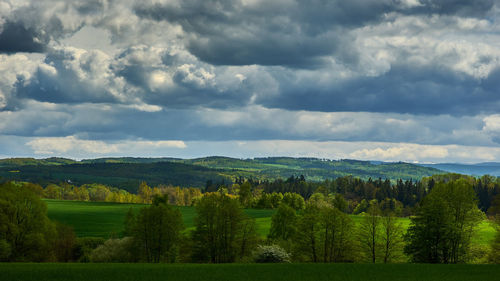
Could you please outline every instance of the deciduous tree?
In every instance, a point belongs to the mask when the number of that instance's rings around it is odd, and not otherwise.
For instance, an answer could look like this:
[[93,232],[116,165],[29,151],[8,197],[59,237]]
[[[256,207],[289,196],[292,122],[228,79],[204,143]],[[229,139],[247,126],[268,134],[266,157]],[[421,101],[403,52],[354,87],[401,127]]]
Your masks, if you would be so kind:
[[477,225],[482,218],[480,210],[477,207],[477,200],[471,182],[464,179],[460,178],[444,183],[436,183],[432,190],[424,199],[415,217],[411,218],[411,224],[406,235],[407,244],[404,251],[410,256],[414,262],[442,263],[457,263],[467,261],[471,238]]

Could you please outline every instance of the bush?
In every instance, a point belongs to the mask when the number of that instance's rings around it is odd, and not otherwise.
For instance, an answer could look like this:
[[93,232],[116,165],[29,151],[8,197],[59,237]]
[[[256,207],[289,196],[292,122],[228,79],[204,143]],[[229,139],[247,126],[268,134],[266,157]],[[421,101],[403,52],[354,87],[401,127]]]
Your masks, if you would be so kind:
[[76,244],[74,252],[74,258],[72,258],[76,261],[83,262],[90,262],[90,257],[92,253],[92,251],[98,247],[99,246],[104,244],[105,240],[104,238],[92,237],[84,237],[80,238],[77,238]]
[[11,253],[11,249],[10,245],[6,240],[2,239],[0,239],[0,262],[7,261]]
[[284,249],[277,245],[263,246],[265,245],[259,245],[255,252],[254,253],[254,261],[258,263],[281,263],[290,262],[290,254],[285,251]]
[[133,243],[133,239],[130,237],[126,237],[121,239],[109,239],[105,241],[103,245],[98,246],[97,248],[92,251],[90,258],[91,262],[132,262],[136,261],[132,253]]

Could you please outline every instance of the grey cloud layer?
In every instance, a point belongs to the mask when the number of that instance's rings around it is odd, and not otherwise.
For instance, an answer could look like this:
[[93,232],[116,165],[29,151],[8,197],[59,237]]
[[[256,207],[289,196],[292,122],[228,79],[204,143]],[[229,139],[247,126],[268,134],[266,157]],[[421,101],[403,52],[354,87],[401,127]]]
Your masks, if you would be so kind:
[[[51,137],[77,136],[83,139],[106,140],[133,139],[174,139],[200,141],[283,139],[293,140],[409,142],[423,144],[452,144],[494,146],[500,142],[499,110],[500,106],[500,30],[498,23],[498,1],[489,0],[469,1],[460,0],[306,1],[281,0],[277,1],[246,0],[236,1],[201,0],[169,1],[61,1],[57,0],[29,1],[4,0],[0,4],[0,122],[0,135]],[[94,40],[90,27],[107,40],[79,46],[77,41]]]

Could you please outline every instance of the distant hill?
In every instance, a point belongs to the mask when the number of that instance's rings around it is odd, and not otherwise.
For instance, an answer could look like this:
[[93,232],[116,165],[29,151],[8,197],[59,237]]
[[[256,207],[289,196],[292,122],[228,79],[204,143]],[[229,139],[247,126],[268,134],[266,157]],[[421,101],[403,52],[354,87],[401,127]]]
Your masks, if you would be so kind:
[[177,186],[190,187],[203,187],[208,179],[215,182],[230,181],[230,179],[219,171],[199,166],[168,162],[158,162],[156,163],[88,163],[61,165],[29,165],[12,167],[0,167],[0,176],[6,179],[11,180],[28,181],[45,185],[52,183],[68,182],[78,185],[94,183],[99,183],[125,189],[134,193],[141,182],[145,181],[149,184],[154,186],[162,184],[169,184]]
[[500,163],[490,162],[485,163],[471,164],[444,163],[438,164],[420,164],[420,166],[434,168],[449,172],[478,176],[486,175],[486,174],[494,176],[500,176]]
[[218,182],[231,182],[240,177],[273,180],[279,178],[285,179],[294,176],[304,175],[309,181],[320,181],[350,175],[364,179],[372,178],[407,179],[412,179],[416,180],[426,176],[443,173],[441,170],[407,163],[391,163],[350,160],[326,160],[314,158],[270,157],[267,158],[240,159],[213,156],[193,159],[165,158],[134,158],[130,157],[89,159],[78,161],[62,158],[35,159],[31,158],[13,158],[0,160],[0,176],[5,180],[21,180],[39,183],[43,185],[65,181],[69,181],[78,185],[89,183],[100,183],[135,191],[142,180],[151,185],[169,184],[187,187],[204,187],[207,181]]
[[50,158],[43,159],[27,158],[12,158],[0,159],[0,167],[12,167],[32,165],[60,165],[75,164],[80,162],[70,159],[54,157]]

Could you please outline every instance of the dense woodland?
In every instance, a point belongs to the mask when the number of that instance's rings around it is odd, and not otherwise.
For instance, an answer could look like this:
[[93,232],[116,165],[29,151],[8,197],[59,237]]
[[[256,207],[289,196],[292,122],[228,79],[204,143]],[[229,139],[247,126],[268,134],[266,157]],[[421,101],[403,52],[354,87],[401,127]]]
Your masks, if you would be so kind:
[[372,163],[368,161],[346,160],[328,160],[312,158],[300,158],[278,157],[247,159],[239,159],[224,157],[207,157],[194,159],[156,158],[109,158],[75,161],[70,159],[58,158],[37,159],[27,158],[0,159],[0,179],[9,180],[34,182],[45,186],[49,184],[58,184],[62,182],[69,182],[78,186],[86,184],[99,184],[117,187],[136,194],[139,184],[144,181],[153,186],[163,185],[186,186],[204,188],[207,179],[218,183],[222,181],[229,185],[236,182],[240,177],[271,181],[288,178],[292,176],[303,175],[310,181],[319,182],[329,179],[348,176],[353,176],[364,180],[382,178],[410,180],[416,180],[443,172],[436,169],[405,163]]
[[[488,214],[493,220],[500,210],[500,179],[488,176],[477,178],[455,174],[447,174],[424,178],[420,181],[400,180],[393,182],[387,179],[364,180],[350,176],[319,182],[310,182],[303,176],[274,181],[237,178],[234,183],[207,181],[204,189],[158,185],[151,188],[145,181],[139,185],[137,194],[99,184],[77,186],[66,182],[44,186],[26,182],[4,182],[0,188],[0,261],[154,262],[201,262],[206,263],[253,262],[402,262],[461,263],[476,261],[482,256],[488,256],[490,262],[500,262],[496,251],[500,246],[500,235],[495,240],[490,253],[471,244],[471,239],[476,227]],[[70,227],[50,221],[46,215],[46,207],[41,198],[90,201],[150,203],[137,214],[129,210],[124,223],[123,239],[77,238]],[[270,232],[265,240],[257,235],[255,220],[245,215],[243,208],[277,208],[272,219]],[[194,206],[196,210],[196,228],[187,232],[183,226],[181,213],[171,205]],[[396,217],[412,215],[410,228],[405,232]],[[363,214],[363,221],[357,226],[348,214]]]
[[168,204],[180,206],[192,206],[203,193],[221,191],[231,196],[239,198],[240,202],[244,208],[276,209],[283,202],[300,210],[312,196],[314,200],[320,197],[329,198],[342,197],[347,204],[342,211],[351,214],[358,214],[366,212],[371,202],[377,202],[382,210],[389,209],[399,216],[407,216],[412,215],[419,203],[433,188],[437,182],[446,182],[462,178],[469,182],[473,189],[478,200],[478,209],[490,215],[500,214],[500,179],[492,176],[485,176],[478,178],[456,174],[434,175],[418,181],[400,179],[392,182],[388,179],[364,180],[350,176],[342,177],[321,182],[306,181],[305,176],[292,176],[285,180],[279,179],[274,181],[237,178],[233,184],[227,183],[223,180],[219,182],[207,181],[204,189],[165,185],[151,187],[145,182],[140,183],[137,188],[137,193],[131,193],[125,190],[100,184],[86,184],[78,186],[65,182],[44,186],[27,182],[13,182],[14,184],[30,189],[42,198],[53,199],[103,202],[136,203],[151,203],[154,196],[168,195]]

